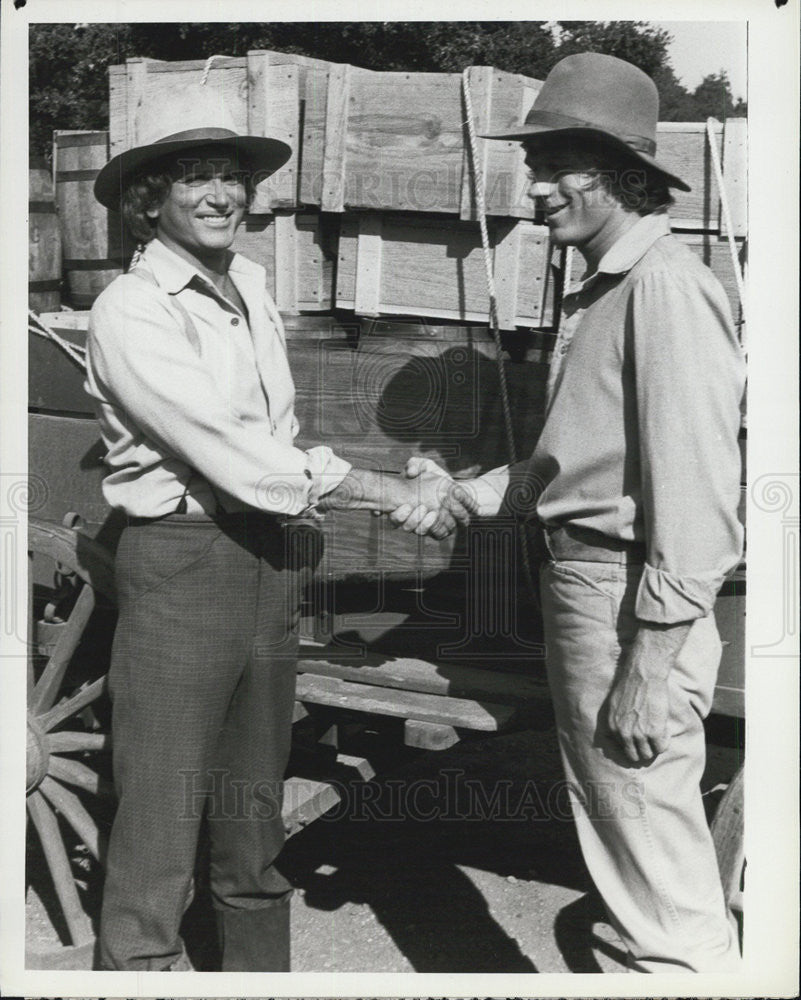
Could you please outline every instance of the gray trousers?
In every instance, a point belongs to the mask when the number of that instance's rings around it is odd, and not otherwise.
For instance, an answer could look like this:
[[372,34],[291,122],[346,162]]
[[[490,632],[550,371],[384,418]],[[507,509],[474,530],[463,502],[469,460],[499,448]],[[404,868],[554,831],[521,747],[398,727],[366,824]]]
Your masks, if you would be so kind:
[[602,553],[603,561],[551,559],[541,569],[541,590],[549,682],[554,704],[561,753],[583,856],[612,921],[629,951],[631,969],[644,972],[735,971],[740,956],[733,927],[725,906],[715,854],[700,795],[700,783],[705,763],[704,717],[710,712],[721,648],[713,616],[695,621],[670,677],[670,743],[668,749],[647,765],[632,765],[608,730],[606,708],[617,668],[637,632],[634,604],[643,564],[626,565],[626,554]]
[[182,514],[124,529],[116,559],[119,616],[110,668],[114,777],[119,803],[111,834],[100,929],[100,961],[104,968],[136,970],[167,969],[183,952],[178,929],[189,897],[201,818],[206,809],[211,842],[210,884],[215,907],[225,910],[284,905],[292,888],[273,864],[285,841],[281,816],[282,782],[288,758],[295,687],[300,574],[287,566],[287,528],[255,512],[252,516],[228,515],[217,520]]

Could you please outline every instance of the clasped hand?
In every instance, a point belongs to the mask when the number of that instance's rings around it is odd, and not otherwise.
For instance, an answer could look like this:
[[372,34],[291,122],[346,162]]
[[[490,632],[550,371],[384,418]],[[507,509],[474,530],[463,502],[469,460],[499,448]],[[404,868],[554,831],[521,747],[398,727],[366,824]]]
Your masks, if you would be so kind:
[[421,457],[412,457],[408,461],[402,478],[398,479],[396,486],[400,502],[389,514],[390,520],[405,531],[441,539],[447,537],[455,531],[458,524],[467,525],[471,515],[477,513],[477,501],[466,488],[453,480],[444,469],[431,460]]

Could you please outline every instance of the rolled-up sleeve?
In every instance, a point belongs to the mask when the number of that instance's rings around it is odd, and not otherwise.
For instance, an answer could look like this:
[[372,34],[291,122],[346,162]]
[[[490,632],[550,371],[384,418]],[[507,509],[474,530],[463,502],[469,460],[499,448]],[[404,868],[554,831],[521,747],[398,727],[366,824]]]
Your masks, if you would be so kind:
[[639,279],[633,287],[630,323],[634,360],[646,560],[635,607],[638,619],[670,624],[704,617],[713,608],[720,585],[740,560],[744,533],[737,514],[740,488],[739,423],[745,373],[744,359],[733,331],[728,303],[716,280],[697,269],[678,278],[667,269],[651,271]]
[[178,458],[214,486],[252,507],[290,515],[302,513],[327,486],[332,489],[351,467],[326,448],[302,450],[275,440],[266,424],[239,419],[214,374],[195,351],[165,302],[142,288],[142,282],[132,277],[130,285],[124,280],[97,300],[91,315],[88,343],[89,392],[122,411],[132,433],[142,432],[164,454]]

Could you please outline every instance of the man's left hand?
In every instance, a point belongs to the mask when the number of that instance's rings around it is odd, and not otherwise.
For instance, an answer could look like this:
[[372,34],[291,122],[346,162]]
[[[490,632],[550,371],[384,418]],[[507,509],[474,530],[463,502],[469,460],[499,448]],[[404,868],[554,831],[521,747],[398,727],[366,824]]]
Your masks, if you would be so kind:
[[621,744],[628,759],[634,764],[649,764],[669,746],[668,724],[670,705],[668,678],[676,658],[689,633],[690,623],[667,625],[645,622],[641,622],[638,632],[617,675],[610,695],[608,720],[611,732]]

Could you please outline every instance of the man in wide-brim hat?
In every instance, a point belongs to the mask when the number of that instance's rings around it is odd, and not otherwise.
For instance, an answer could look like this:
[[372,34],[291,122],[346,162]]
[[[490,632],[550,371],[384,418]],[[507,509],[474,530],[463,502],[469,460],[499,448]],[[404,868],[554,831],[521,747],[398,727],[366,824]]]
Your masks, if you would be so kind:
[[[740,475],[738,436],[745,369],[725,293],[711,272],[669,232],[670,188],[689,188],[656,158],[658,98],[654,83],[636,67],[611,56],[587,53],[566,57],[549,73],[524,124],[488,138],[521,141],[553,243],[579,248],[588,266],[581,282],[566,297],[550,370],[545,424],[532,457],[516,467],[499,469],[467,484],[485,514],[495,514],[519,477],[536,499],[525,512],[542,550],[541,591],[548,669],[562,756],[584,859],[637,971],[721,971],[736,968],[738,945],[725,903],[699,788],[705,757],[703,719],[710,711],[721,649],[712,611],[719,588],[740,558],[743,532],[737,515]],[[405,508],[391,516],[412,529],[419,520]],[[406,474],[432,469],[427,460],[412,460]]]
[[226,971],[288,971],[290,885],[274,864],[285,839],[281,811],[294,702],[300,581],[308,566],[292,564],[310,545],[290,542],[299,515],[332,507],[361,507],[388,511],[410,500],[440,537],[455,528],[453,514],[440,510],[441,478],[431,474],[419,490],[416,481],[353,468],[325,447],[297,448],[293,385],[280,315],[265,289],[265,269],[229,249],[257,184],[286,162],[291,148],[279,138],[242,136],[227,118],[223,98],[199,85],[144,118],[139,144],[112,159],[97,175],[95,194],[108,208],[119,209],[140,246],[134,265],[103,292],[92,309],[87,352],[87,390],[94,399],[107,452],[103,496],[128,519],[115,556],[118,615],[110,672],[114,779],[119,801],[108,852],[99,944],[99,964],[105,969],[176,970],[191,968],[178,932],[190,896],[201,820],[205,813],[210,839],[210,890],[216,915],[222,967]]

